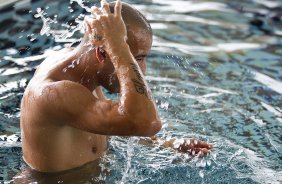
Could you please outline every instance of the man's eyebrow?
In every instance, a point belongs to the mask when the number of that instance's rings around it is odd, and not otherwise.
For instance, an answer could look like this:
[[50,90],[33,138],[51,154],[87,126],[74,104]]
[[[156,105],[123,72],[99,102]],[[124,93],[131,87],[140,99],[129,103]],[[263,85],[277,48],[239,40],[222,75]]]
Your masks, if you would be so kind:
[[141,54],[134,57],[136,58],[140,58],[143,57],[141,58],[146,57],[149,55],[145,54]]

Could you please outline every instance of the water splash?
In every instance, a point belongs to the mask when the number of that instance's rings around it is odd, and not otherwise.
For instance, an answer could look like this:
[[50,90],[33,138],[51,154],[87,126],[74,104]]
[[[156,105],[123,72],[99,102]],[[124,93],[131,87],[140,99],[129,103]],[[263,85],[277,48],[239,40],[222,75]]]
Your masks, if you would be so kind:
[[[82,54],[79,55],[79,57],[72,61],[73,62],[62,70],[65,74],[68,70],[69,69],[73,69],[80,64],[82,58],[87,55],[96,48],[95,46],[90,43],[85,43],[85,45],[86,45],[88,49]],[[84,70],[82,74],[82,77],[83,75],[86,71],[88,67],[88,65]]]
[[168,110],[169,106],[169,102],[161,102],[160,107],[161,108],[167,110]]
[[130,137],[127,144],[126,156],[125,169],[123,173],[123,176],[120,182],[118,183],[123,184],[125,184],[129,182],[133,177],[134,179],[135,171],[137,171],[133,168],[132,167],[132,158],[134,155],[134,144],[136,144],[136,138],[134,137]]
[[[85,16],[84,14],[80,14],[75,20],[76,26],[71,26],[65,23],[61,23],[60,25],[57,19],[58,15],[54,15],[54,18],[48,17],[48,15],[43,9],[39,8],[37,8],[37,13],[33,16],[36,18],[41,18],[43,24],[42,28],[39,34],[49,36],[54,38],[56,42],[63,42],[61,43],[68,42],[73,42],[78,40],[76,39],[72,39],[72,36],[78,31],[82,32],[84,29],[84,24],[83,19]],[[59,25],[61,28],[62,29],[55,29],[51,27],[58,27]]]
[[88,12],[90,13],[91,12],[91,8],[88,7],[84,5],[84,2],[86,1],[82,0],[70,0],[70,2],[71,4],[75,2]]

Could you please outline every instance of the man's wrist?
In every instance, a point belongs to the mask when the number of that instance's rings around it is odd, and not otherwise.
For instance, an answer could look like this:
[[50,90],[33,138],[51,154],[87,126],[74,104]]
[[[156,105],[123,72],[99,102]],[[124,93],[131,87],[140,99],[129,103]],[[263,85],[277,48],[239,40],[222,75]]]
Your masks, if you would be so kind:
[[111,60],[114,65],[114,66],[117,70],[120,66],[127,65],[129,64],[129,62],[127,62],[133,59],[133,57],[130,51],[129,45],[125,42],[122,43],[121,43],[117,46],[112,47],[108,50],[108,54]]
[[110,57],[119,56],[121,55],[119,54],[123,54],[125,51],[129,50],[127,51],[130,51],[129,46],[125,41],[120,42],[115,44],[111,44],[108,49],[108,53]]

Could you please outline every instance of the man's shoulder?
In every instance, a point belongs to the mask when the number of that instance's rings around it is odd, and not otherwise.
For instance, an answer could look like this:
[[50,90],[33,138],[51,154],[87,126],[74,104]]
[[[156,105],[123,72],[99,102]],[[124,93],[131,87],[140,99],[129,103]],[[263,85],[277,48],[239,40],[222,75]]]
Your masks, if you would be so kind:
[[66,113],[70,117],[75,118],[71,115],[76,115],[82,105],[86,104],[91,101],[94,97],[88,89],[78,83],[70,81],[65,80],[61,81],[54,81],[49,80],[45,81],[37,82],[39,81],[32,82],[28,88],[27,88],[23,98],[22,108],[31,110],[30,112],[36,113],[43,114],[48,117],[54,119],[62,119]]
[[51,79],[44,79],[40,80],[40,79],[35,78],[31,80],[29,85],[28,86],[24,95],[25,96],[30,97],[31,94],[38,99],[41,98],[47,98],[57,94],[61,92],[63,93],[68,91],[71,92],[81,92],[81,90],[86,90],[87,88],[80,84],[72,81],[66,80],[55,81]]
[[24,98],[28,98],[29,100],[33,100],[33,102],[36,106],[41,107],[48,107],[54,105],[58,105],[61,103],[72,103],[75,101],[81,101],[90,100],[94,97],[89,89],[88,89],[84,86],[76,82],[71,81],[67,80],[54,81],[50,79],[46,79],[41,81],[39,79],[39,81],[35,79],[35,81],[31,81],[24,95]]

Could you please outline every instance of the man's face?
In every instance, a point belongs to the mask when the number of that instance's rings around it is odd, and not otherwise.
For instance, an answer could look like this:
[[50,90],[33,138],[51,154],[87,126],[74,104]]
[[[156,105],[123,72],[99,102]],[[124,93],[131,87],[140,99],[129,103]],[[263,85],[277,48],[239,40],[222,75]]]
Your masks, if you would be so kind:
[[[151,34],[147,32],[144,29],[136,27],[130,27],[127,34],[128,38],[127,42],[130,48],[130,50],[132,54],[137,62],[144,75],[145,75],[146,69],[146,59],[150,52],[150,51],[152,44],[152,38]],[[107,61],[105,61],[105,66],[103,70],[102,79],[102,85],[109,91],[113,93],[119,93],[120,91],[120,87],[118,79],[113,65],[111,61],[107,59]]]

